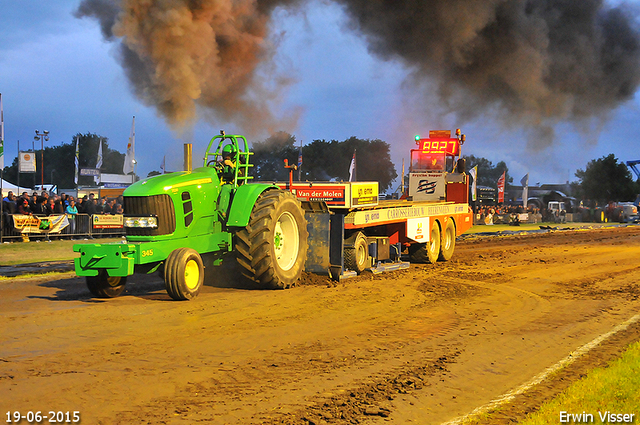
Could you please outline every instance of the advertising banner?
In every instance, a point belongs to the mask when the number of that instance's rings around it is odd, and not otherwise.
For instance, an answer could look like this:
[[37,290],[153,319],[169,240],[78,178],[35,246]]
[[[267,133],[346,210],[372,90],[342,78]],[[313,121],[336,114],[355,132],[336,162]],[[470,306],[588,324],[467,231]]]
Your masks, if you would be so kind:
[[372,205],[376,205],[378,202],[378,182],[371,182],[363,183],[357,182],[359,183],[352,183],[351,188],[352,201],[351,204],[353,206]]
[[325,201],[328,205],[341,204],[345,203],[345,186],[321,185],[315,185],[307,188],[303,187],[300,188],[296,187],[296,196],[300,198],[307,199],[311,201]]
[[93,229],[102,229],[107,228],[111,229],[116,228],[123,228],[123,215],[110,215],[108,214],[104,215],[92,215]]
[[81,168],[80,171],[80,175],[83,176],[92,176],[97,177],[95,176],[100,176],[100,169],[96,168]]
[[34,152],[19,152],[19,172],[24,173],[36,173],[36,160]]
[[70,224],[66,214],[60,215],[53,215],[46,217],[39,217],[28,215],[13,214],[12,216],[13,220],[13,226],[15,230],[24,233],[36,234],[59,233]]
[[415,173],[411,172],[409,180],[409,193],[413,195],[413,200],[432,200],[439,201],[445,199],[445,189],[446,185],[445,180],[445,174],[442,172],[421,172]]

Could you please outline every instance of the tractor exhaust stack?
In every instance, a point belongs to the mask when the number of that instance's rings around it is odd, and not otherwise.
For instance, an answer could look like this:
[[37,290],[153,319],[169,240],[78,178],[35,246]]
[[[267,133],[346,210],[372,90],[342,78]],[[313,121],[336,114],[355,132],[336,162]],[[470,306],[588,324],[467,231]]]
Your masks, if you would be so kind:
[[191,172],[193,168],[192,165],[192,144],[190,143],[185,143],[184,146],[184,170],[190,172]]

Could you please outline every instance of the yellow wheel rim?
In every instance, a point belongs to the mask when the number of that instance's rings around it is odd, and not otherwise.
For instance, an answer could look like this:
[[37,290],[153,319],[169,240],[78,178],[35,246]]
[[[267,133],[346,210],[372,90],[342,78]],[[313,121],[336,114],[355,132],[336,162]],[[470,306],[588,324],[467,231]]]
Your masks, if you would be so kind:
[[115,287],[120,285],[121,277],[117,276],[108,276],[107,278],[107,282],[110,287]]
[[199,282],[200,272],[197,262],[193,260],[189,260],[185,267],[185,283],[187,287],[191,290],[197,288]]

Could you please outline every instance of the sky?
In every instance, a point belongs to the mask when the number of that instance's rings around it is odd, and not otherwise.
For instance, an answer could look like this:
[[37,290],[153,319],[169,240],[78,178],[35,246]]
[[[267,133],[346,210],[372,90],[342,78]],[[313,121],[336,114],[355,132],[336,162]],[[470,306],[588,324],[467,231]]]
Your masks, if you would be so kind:
[[[635,88],[629,99],[614,105],[586,124],[558,119],[553,122],[554,138],[541,144],[534,143],[536,132],[519,118],[510,123],[508,114],[500,118],[480,104],[471,116],[467,111],[473,104],[457,109],[439,99],[429,79],[415,80],[416,66],[393,54],[380,53],[370,41],[374,35],[366,31],[367,22],[361,21],[362,30],[357,29],[346,8],[347,1],[310,0],[293,9],[277,7],[272,11],[266,40],[274,46],[272,57],[257,64],[258,73],[275,95],[257,105],[270,113],[281,127],[255,129],[255,122],[199,107],[191,124],[177,129],[158,109],[136,95],[119,60],[118,40],[105,40],[98,21],[90,17],[75,17],[80,1],[3,0],[0,15],[0,88],[4,109],[5,139],[5,165],[9,165],[17,155],[18,140],[22,149],[31,148],[36,130],[51,132],[47,147],[71,142],[76,133],[94,133],[108,138],[110,147],[124,153],[135,115],[137,174],[144,177],[152,170],[158,170],[165,155],[168,170],[182,169],[182,143],[193,143],[194,165],[199,163],[209,140],[223,129],[229,134],[250,134],[250,140],[262,141],[274,130],[287,130],[305,145],[319,139],[342,141],[352,136],[365,139],[381,139],[391,144],[391,156],[399,175],[403,158],[408,162],[415,134],[425,135],[431,130],[461,128],[467,139],[461,154],[485,157],[495,163],[505,160],[515,184],[528,172],[530,184],[559,183],[576,180],[575,171],[586,167],[588,161],[613,153],[620,161],[640,159],[640,145],[638,141],[640,100]],[[234,92],[218,94],[222,102],[233,101]]]

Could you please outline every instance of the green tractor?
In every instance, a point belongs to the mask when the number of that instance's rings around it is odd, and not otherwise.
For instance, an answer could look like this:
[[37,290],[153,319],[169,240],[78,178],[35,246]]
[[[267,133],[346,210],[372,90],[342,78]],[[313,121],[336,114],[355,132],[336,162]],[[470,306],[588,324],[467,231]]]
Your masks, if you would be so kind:
[[162,273],[168,294],[175,300],[188,300],[197,296],[204,282],[204,254],[208,265],[221,265],[224,254],[234,251],[242,274],[261,288],[284,289],[294,285],[303,271],[308,247],[307,223],[300,203],[294,195],[271,184],[250,183],[250,153],[246,138],[239,135],[226,135],[222,132],[209,142],[202,168],[156,176],[135,183],[124,191],[124,224],[127,239],[121,243],[76,245],[72,248],[81,255],[74,260],[77,275],[86,277],[87,286],[93,295],[104,298],[115,297],[123,293],[127,277],[135,273]]

